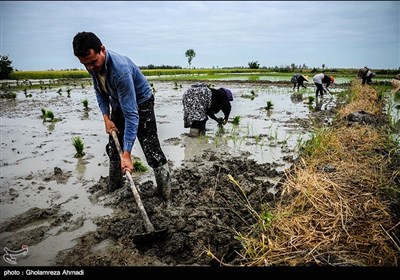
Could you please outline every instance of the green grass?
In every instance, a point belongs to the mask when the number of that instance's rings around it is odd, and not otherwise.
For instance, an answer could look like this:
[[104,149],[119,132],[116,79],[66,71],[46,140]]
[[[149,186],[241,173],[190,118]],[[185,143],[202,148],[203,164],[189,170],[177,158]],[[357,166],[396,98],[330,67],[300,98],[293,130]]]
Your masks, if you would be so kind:
[[10,78],[16,80],[37,79],[51,79],[72,78],[90,78],[90,77],[89,73],[85,70],[72,70],[66,71],[55,70],[51,71],[18,71],[11,73]]
[[[294,73],[291,71],[276,71],[272,69],[263,68],[259,69],[239,68],[211,68],[207,69],[145,69],[141,70],[145,76],[165,80],[203,80],[222,79],[235,77],[242,78],[247,78],[251,80],[257,80],[263,76],[284,76],[291,77]],[[50,70],[46,71],[15,71],[11,73],[10,78],[14,80],[39,79],[86,78],[90,78],[89,73],[85,70]],[[324,71],[327,75],[333,75],[336,77],[345,77],[343,78],[354,77],[358,69],[333,69],[332,71],[328,70]],[[384,78],[389,78],[393,76],[390,70],[380,70],[380,72],[377,71],[378,76]],[[301,71],[301,73],[311,76],[316,73],[316,72],[311,72],[312,69],[306,69]],[[299,72],[297,69],[293,72]],[[317,72],[321,72],[323,70],[318,70]]]

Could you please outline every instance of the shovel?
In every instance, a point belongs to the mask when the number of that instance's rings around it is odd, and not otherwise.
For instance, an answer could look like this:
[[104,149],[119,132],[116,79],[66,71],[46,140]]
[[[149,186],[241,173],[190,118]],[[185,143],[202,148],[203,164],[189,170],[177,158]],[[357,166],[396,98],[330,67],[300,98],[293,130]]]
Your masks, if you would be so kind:
[[[128,178],[130,182],[130,186],[139,209],[144,221],[146,232],[145,234],[136,235],[133,239],[137,242],[145,243],[153,240],[153,239],[161,237],[165,233],[167,229],[164,229],[156,231],[149,218],[145,209],[143,205],[138,191],[135,185],[130,172],[127,169],[125,173]],[[111,133],[115,144],[121,159],[123,155],[122,151],[116,132],[112,131]]]

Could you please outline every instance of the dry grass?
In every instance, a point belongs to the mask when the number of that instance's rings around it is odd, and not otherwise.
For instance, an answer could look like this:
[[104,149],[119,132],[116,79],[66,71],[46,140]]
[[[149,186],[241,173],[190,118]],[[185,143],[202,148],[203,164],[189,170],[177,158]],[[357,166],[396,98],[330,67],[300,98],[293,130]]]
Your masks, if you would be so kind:
[[[341,125],[331,129],[321,130],[318,134],[318,140],[307,150],[307,154],[302,157],[301,162],[287,176],[280,199],[271,211],[274,217],[270,227],[257,233],[253,231],[240,236],[244,249],[242,255],[245,265],[256,266],[266,265],[271,266],[281,265],[290,266],[314,265],[349,266],[397,266],[400,253],[400,242],[393,232],[398,232],[399,221],[391,211],[395,193],[399,191],[393,182],[399,171],[393,171],[390,167],[390,154],[388,150],[387,128],[362,125],[347,126],[343,121]],[[340,110],[339,115],[342,119],[351,112],[362,110],[371,114],[381,113],[383,107],[374,89],[368,86],[363,87],[355,82],[352,88],[354,95],[351,103]]]
[[373,115],[377,114],[381,112],[384,104],[380,101],[376,92],[372,87],[366,86],[361,85],[360,80],[354,80],[352,83],[352,95],[351,102],[346,106],[339,111],[339,116],[342,117],[346,116],[350,113],[358,111],[363,111]]
[[393,79],[391,82],[392,88],[391,93],[394,94],[395,94],[400,91],[400,80]]

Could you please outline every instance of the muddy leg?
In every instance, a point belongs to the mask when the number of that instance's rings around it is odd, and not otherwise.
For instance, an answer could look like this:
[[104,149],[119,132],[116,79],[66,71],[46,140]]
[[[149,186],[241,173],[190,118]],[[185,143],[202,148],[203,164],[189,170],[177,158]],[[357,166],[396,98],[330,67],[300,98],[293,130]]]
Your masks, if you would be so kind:
[[193,121],[190,131],[189,136],[196,137],[200,136],[204,136],[206,131],[206,120],[202,121]]
[[154,171],[158,191],[161,196],[165,201],[169,202],[171,198],[171,178],[169,170],[168,164],[153,169]]
[[109,142],[106,146],[106,150],[110,160],[109,161],[109,174],[108,193],[112,192],[117,189],[122,187],[123,183],[123,181],[121,169],[121,161],[117,151],[114,144],[114,143]]

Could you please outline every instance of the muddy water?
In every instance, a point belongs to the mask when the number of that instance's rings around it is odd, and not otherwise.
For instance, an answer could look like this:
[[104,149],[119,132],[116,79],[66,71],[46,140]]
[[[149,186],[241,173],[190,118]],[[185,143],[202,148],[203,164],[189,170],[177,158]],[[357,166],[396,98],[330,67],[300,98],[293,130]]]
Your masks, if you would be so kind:
[[[43,90],[27,90],[33,97],[26,97],[23,91],[19,91],[15,100],[1,98],[1,154],[0,251],[5,247],[12,250],[20,250],[23,244],[29,246],[29,254],[19,257],[17,265],[54,265],[54,258],[58,252],[70,248],[76,244],[76,239],[85,233],[96,229],[93,219],[113,214],[112,209],[90,201],[88,190],[102,177],[108,176],[108,158],[105,152],[105,147],[108,137],[105,133],[102,117],[98,109],[93,89],[89,87],[67,86],[62,88],[61,94],[57,93],[59,88]],[[152,82],[156,91],[155,109],[160,139],[163,149],[173,168],[178,168],[186,161],[194,158],[210,148],[229,153],[236,156],[243,153],[260,163],[277,163],[282,170],[289,166],[296,153],[296,148],[299,143],[308,139],[310,132],[299,124],[299,120],[307,124],[307,117],[317,104],[307,105],[302,100],[314,95],[314,88],[310,87],[302,90],[303,98],[295,98],[292,89],[288,87],[246,83],[233,83],[229,82],[213,83],[214,87],[229,87],[234,94],[230,119],[240,115],[240,122],[237,126],[230,122],[221,130],[213,120],[208,121],[206,135],[200,138],[188,137],[188,129],[183,127],[183,115],[181,97],[184,91],[190,86],[189,82],[178,83],[178,89],[174,89],[174,82]],[[85,145],[83,158],[74,158],[76,151],[72,144],[72,137],[80,136]],[[43,123],[41,108],[53,111],[56,121]],[[137,181],[153,180],[153,172],[133,175]],[[133,155],[146,163],[138,141],[133,148]],[[327,96],[323,102],[323,109],[328,109],[334,96]],[[90,110],[85,110],[82,103],[84,99],[88,100]],[[269,111],[265,109],[268,100],[275,106]],[[31,209],[46,209],[38,214]],[[10,265],[2,259],[2,265]],[[71,89],[69,98],[66,89]],[[107,198],[100,197],[99,202]]]

